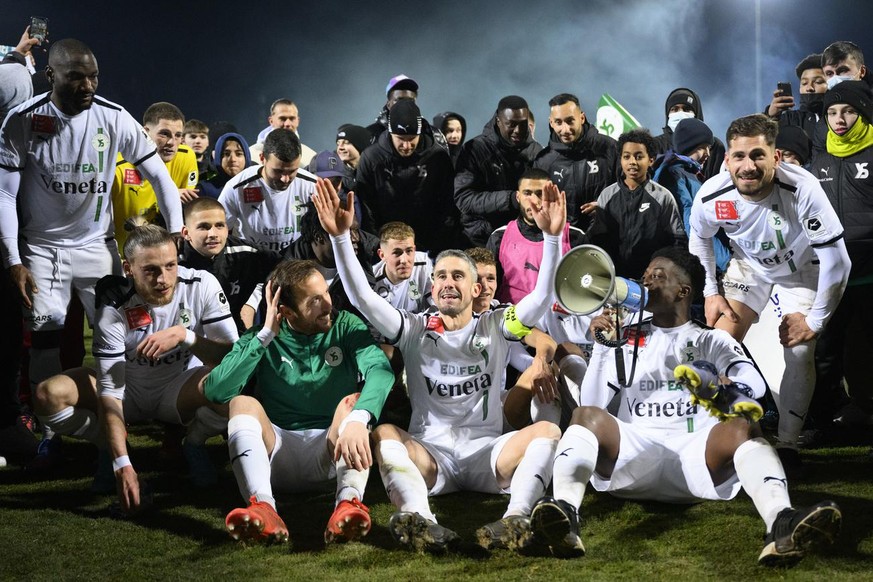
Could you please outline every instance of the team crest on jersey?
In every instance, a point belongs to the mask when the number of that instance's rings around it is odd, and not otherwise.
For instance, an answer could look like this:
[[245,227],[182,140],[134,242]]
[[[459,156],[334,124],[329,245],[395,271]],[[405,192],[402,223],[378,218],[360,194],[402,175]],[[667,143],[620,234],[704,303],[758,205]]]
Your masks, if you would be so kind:
[[340,348],[336,346],[331,346],[325,353],[325,362],[328,366],[333,367],[339,366],[343,360],[343,354]]
[[645,329],[638,332],[636,327],[624,329],[623,339],[627,340],[630,344],[641,348],[645,347],[647,339],[648,333]]
[[692,362],[700,359],[700,350],[696,347],[692,341],[688,341],[682,351],[683,357],[682,362]]
[[715,202],[715,207],[716,220],[738,220],[739,218],[738,212],[735,201],[727,201],[724,200]]
[[428,319],[426,329],[428,331],[434,331],[441,334],[445,331],[443,323],[439,316],[430,316]]
[[484,357],[486,368],[489,363],[489,355],[487,349],[491,342],[490,337],[475,335],[472,341],[472,346],[473,350],[480,353]]
[[152,322],[151,316],[146,306],[142,305],[125,309],[125,315],[129,330],[130,329],[137,329],[149,326]]
[[258,203],[263,202],[264,198],[262,189],[256,185],[251,187],[247,187],[243,189],[243,199],[244,203]]
[[773,210],[768,214],[767,221],[768,223],[774,230],[779,231],[783,230],[785,219],[777,211]]
[[142,185],[142,177],[140,173],[135,169],[128,168],[124,170],[123,184],[128,185]]
[[193,320],[193,314],[191,310],[186,308],[181,308],[179,312],[178,321],[178,325],[183,326],[181,327],[189,328]]
[[35,114],[32,116],[31,129],[33,133],[44,134],[55,134],[57,130],[57,117],[46,115]]
[[109,147],[110,143],[110,139],[108,135],[102,132],[102,128],[99,128],[97,134],[95,134],[91,141],[91,144],[94,150],[98,152],[102,152],[106,151]]
[[421,293],[414,281],[409,281],[408,294],[411,300],[417,300],[421,298]]

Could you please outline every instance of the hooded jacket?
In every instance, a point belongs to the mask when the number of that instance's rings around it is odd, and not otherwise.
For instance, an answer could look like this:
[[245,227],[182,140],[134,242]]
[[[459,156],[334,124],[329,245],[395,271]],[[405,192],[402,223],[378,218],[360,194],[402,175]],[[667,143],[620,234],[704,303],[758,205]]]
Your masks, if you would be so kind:
[[615,139],[599,133],[587,120],[583,125],[581,137],[571,144],[563,144],[555,132],[550,129],[549,146],[540,152],[533,165],[547,172],[554,183],[567,194],[567,206],[568,222],[572,225],[585,231],[589,225],[589,218],[581,213],[580,208],[583,204],[595,201],[600,193],[609,185],[616,182],[620,169],[618,147]]
[[[655,137],[656,142],[658,143],[659,149],[656,153],[655,157],[672,149],[672,143],[673,131],[667,124],[669,116],[669,109],[667,106],[672,96],[681,91],[690,93],[694,97],[696,104],[696,118],[705,122],[702,104],[698,94],[692,90],[687,88],[677,88],[670,93],[665,101],[665,123],[662,134]],[[707,179],[719,173],[726,151],[725,144],[718,138],[714,136],[710,152],[710,156],[703,168],[703,175]]]
[[231,178],[221,167],[221,160],[225,145],[228,139],[234,139],[240,143],[245,157],[245,167],[250,167],[252,163],[248,144],[243,136],[237,133],[227,133],[222,135],[216,140],[214,150],[215,154],[214,161],[214,175],[207,180],[200,183],[200,195],[217,199],[219,196],[224,186]]
[[492,232],[518,216],[518,203],[515,197],[520,177],[533,161],[542,148],[530,134],[523,144],[516,146],[504,139],[496,128],[496,113],[483,128],[482,134],[465,143],[459,156],[454,184],[454,199],[459,211],[464,234],[473,246],[484,246]]
[[454,167],[456,164],[467,135],[467,126],[465,118],[459,114],[451,111],[447,111],[436,115],[433,119],[433,127],[441,131],[447,119],[457,119],[461,126],[462,136],[459,144],[455,145],[447,144]]
[[[431,126],[422,119],[422,133],[417,148],[410,157],[402,157],[395,151],[389,131],[382,133],[375,144],[362,152],[355,176],[354,190],[362,205],[361,229],[375,235],[386,222],[401,221],[412,227],[416,234],[416,242],[419,248],[431,251],[438,251],[451,246],[455,237],[451,234],[457,231],[457,213],[453,203],[453,189],[454,168],[446,149],[435,141]],[[347,190],[353,186],[346,180]]]

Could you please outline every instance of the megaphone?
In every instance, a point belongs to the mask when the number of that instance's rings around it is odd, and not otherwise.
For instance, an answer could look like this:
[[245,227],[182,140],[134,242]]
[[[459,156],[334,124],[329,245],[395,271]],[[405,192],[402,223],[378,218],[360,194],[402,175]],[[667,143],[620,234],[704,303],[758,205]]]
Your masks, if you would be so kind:
[[635,313],[641,311],[645,306],[647,299],[646,289],[636,282],[616,275],[614,263],[605,250],[597,246],[585,244],[574,248],[562,257],[557,266],[554,281],[554,289],[558,303],[563,309],[576,314],[585,315],[595,312],[605,304],[624,307],[627,311]]

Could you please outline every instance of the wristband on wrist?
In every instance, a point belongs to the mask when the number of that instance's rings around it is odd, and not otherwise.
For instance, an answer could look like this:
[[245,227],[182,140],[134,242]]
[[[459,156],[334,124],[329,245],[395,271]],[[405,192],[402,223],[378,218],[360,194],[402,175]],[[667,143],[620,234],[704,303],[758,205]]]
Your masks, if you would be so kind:
[[189,348],[193,346],[196,342],[197,338],[196,334],[192,330],[188,329],[186,331],[184,340],[179,344],[185,348]]
[[116,472],[128,466],[132,465],[132,464],[128,455],[124,455],[116,458],[113,462],[113,471]]

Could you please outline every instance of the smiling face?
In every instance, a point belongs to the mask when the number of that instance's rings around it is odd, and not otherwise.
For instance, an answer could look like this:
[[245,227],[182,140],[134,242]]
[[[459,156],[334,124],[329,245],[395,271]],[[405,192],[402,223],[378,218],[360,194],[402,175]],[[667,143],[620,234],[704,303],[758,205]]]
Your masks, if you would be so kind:
[[148,304],[156,306],[166,305],[172,300],[177,280],[178,265],[175,244],[169,243],[151,247],[136,247],[131,255],[126,258],[123,264],[125,274],[133,279],[135,290]]
[[563,104],[550,107],[549,123],[552,129],[563,144],[571,144],[577,141],[581,137],[585,120],[585,115],[575,102],[569,101]]
[[314,271],[311,275],[297,285],[293,293],[294,306],[280,305],[280,311],[286,321],[292,328],[300,333],[308,335],[327,332],[332,327],[332,303],[327,284],[324,278],[318,271]]
[[169,163],[174,159],[183,140],[184,121],[180,120],[159,119],[154,125],[145,125],[144,128],[156,146],[158,154],[164,163]]
[[505,140],[515,145],[520,145],[527,141],[529,134],[529,116],[528,109],[524,108],[520,109],[505,109],[497,113],[497,127],[500,134]]
[[191,212],[187,218],[181,232],[182,235],[200,255],[210,258],[217,256],[223,249],[227,242],[228,232],[225,212],[220,209],[208,209]]
[[472,301],[480,294],[480,287],[472,272],[468,262],[458,257],[448,256],[438,261],[434,269],[433,277],[432,298],[440,313],[450,317],[456,317],[471,310]]
[[752,137],[739,136],[729,141],[729,146],[725,160],[733,182],[740,194],[751,200],[759,200],[765,198],[772,189],[775,176],[775,170],[780,159],[780,155],[773,144],[768,144],[763,134]]
[[495,298],[497,287],[497,272],[495,264],[477,263],[478,281],[480,288],[480,292],[473,302],[473,309],[475,313],[481,313],[491,308],[491,301]]
[[630,187],[634,188],[646,181],[648,174],[648,170],[652,163],[652,159],[643,143],[627,142],[623,144],[621,155],[621,164],[622,170],[626,178],[625,181]]

